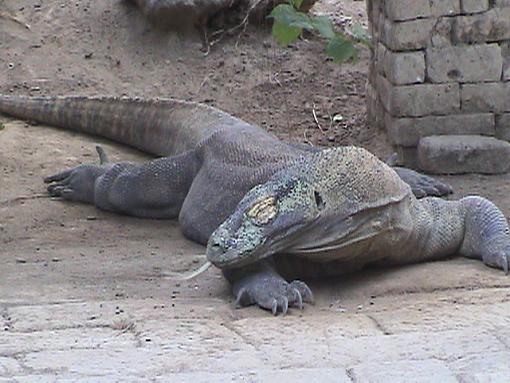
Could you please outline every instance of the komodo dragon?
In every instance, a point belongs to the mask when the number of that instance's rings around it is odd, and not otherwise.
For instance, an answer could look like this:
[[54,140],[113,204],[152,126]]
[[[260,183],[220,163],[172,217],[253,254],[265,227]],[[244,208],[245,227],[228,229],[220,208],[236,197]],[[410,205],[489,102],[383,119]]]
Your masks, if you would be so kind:
[[391,168],[363,149],[352,147],[325,149],[285,143],[263,130],[206,105],[169,99],[164,100],[70,97],[32,98],[0,95],[0,112],[21,118],[101,136],[126,144],[157,156],[166,156],[141,165],[127,162],[109,163],[103,151],[99,150],[101,165],[81,165],[46,178],[49,194],[68,200],[94,204],[101,209],[147,218],[178,218],[182,232],[190,239],[207,246],[207,258],[220,268],[231,283],[238,305],[256,304],[275,313],[286,313],[289,306],[299,307],[313,300],[312,293],[305,283],[297,280],[288,283],[280,274],[290,278],[338,274],[372,264],[401,264],[440,258],[454,253],[480,258],[488,265],[508,271],[510,252],[510,235],[505,217],[490,201],[479,197],[469,197],[452,202],[430,197],[417,200],[411,191],[411,187],[419,194],[447,194],[451,190],[440,182],[403,168]]

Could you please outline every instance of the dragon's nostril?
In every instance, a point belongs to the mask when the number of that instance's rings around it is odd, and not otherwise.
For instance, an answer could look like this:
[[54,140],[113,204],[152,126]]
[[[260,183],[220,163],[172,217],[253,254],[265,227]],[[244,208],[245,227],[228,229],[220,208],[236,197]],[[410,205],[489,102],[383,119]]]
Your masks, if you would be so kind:
[[235,238],[231,238],[226,241],[226,244],[229,249],[230,248],[236,248],[237,246],[237,240]]

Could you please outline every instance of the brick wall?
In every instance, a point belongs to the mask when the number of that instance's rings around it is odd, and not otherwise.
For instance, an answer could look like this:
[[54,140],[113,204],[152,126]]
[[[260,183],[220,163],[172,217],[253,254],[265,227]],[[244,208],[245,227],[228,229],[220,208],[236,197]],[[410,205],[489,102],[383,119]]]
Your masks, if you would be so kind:
[[[421,147],[438,141],[443,151],[448,149],[444,142],[461,142],[466,135],[495,136],[490,139],[483,137],[477,140],[472,137],[467,138],[465,151],[456,157],[447,152],[448,161],[461,161],[451,169],[445,167],[445,172],[481,171],[487,173],[510,170],[510,144],[500,140],[510,140],[510,0],[367,0],[370,32],[372,36],[374,48],[369,72],[368,97],[368,113],[370,122],[386,130],[392,143],[396,146],[400,162],[408,166],[427,170],[427,163],[441,158],[441,152],[431,150],[435,158],[425,158],[430,151]],[[488,163],[482,152],[490,147],[492,152],[496,146],[507,156],[508,168],[496,167]],[[457,135],[457,140],[453,139],[421,140],[424,136]],[[457,151],[463,145],[454,145]],[[471,153],[475,158],[465,158]],[[472,168],[472,161],[479,163]]]

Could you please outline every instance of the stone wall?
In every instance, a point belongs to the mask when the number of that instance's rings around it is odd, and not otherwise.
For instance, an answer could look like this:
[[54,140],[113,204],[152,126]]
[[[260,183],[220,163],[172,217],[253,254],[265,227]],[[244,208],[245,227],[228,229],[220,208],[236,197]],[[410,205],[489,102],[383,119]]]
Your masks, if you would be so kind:
[[[392,143],[396,146],[400,164],[435,172],[455,173],[474,171],[486,173],[510,171],[510,102],[510,0],[367,0],[370,33],[373,39],[373,52],[370,68],[368,90],[368,113],[370,122],[386,130]],[[421,139],[429,136],[440,136],[430,139]]]

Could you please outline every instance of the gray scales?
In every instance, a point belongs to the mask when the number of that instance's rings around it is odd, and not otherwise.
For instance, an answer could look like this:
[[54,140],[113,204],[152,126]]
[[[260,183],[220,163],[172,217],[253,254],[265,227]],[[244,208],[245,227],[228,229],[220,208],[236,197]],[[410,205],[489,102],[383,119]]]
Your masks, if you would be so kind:
[[508,272],[510,257],[510,234],[506,218],[494,204],[482,197],[467,197],[457,201],[446,201],[436,197],[415,198],[427,195],[443,195],[451,193],[450,187],[429,177],[404,168],[390,167],[365,150],[357,147],[319,148],[284,142],[262,129],[204,104],[168,99],[147,100],[106,97],[59,97],[37,98],[0,95],[0,112],[19,118],[108,138],[162,158],[143,164],[125,162],[110,163],[100,147],[100,165],[84,164],[45,178],[49,193],[67,200],[94,204],[101,209],[140,217],[179,220],[181,230],[187,238],[207,246],[206,254],[209,260],[221,269],[232,285],[236,301],[241,306],[256,304],[275,313],[286,313],[289,306],[301,307],[314,299],[305,282],[293,279],[335,275],[360,269],[368,265],[397,265],[436,259],[455,254],[481,259],[486,264]]

